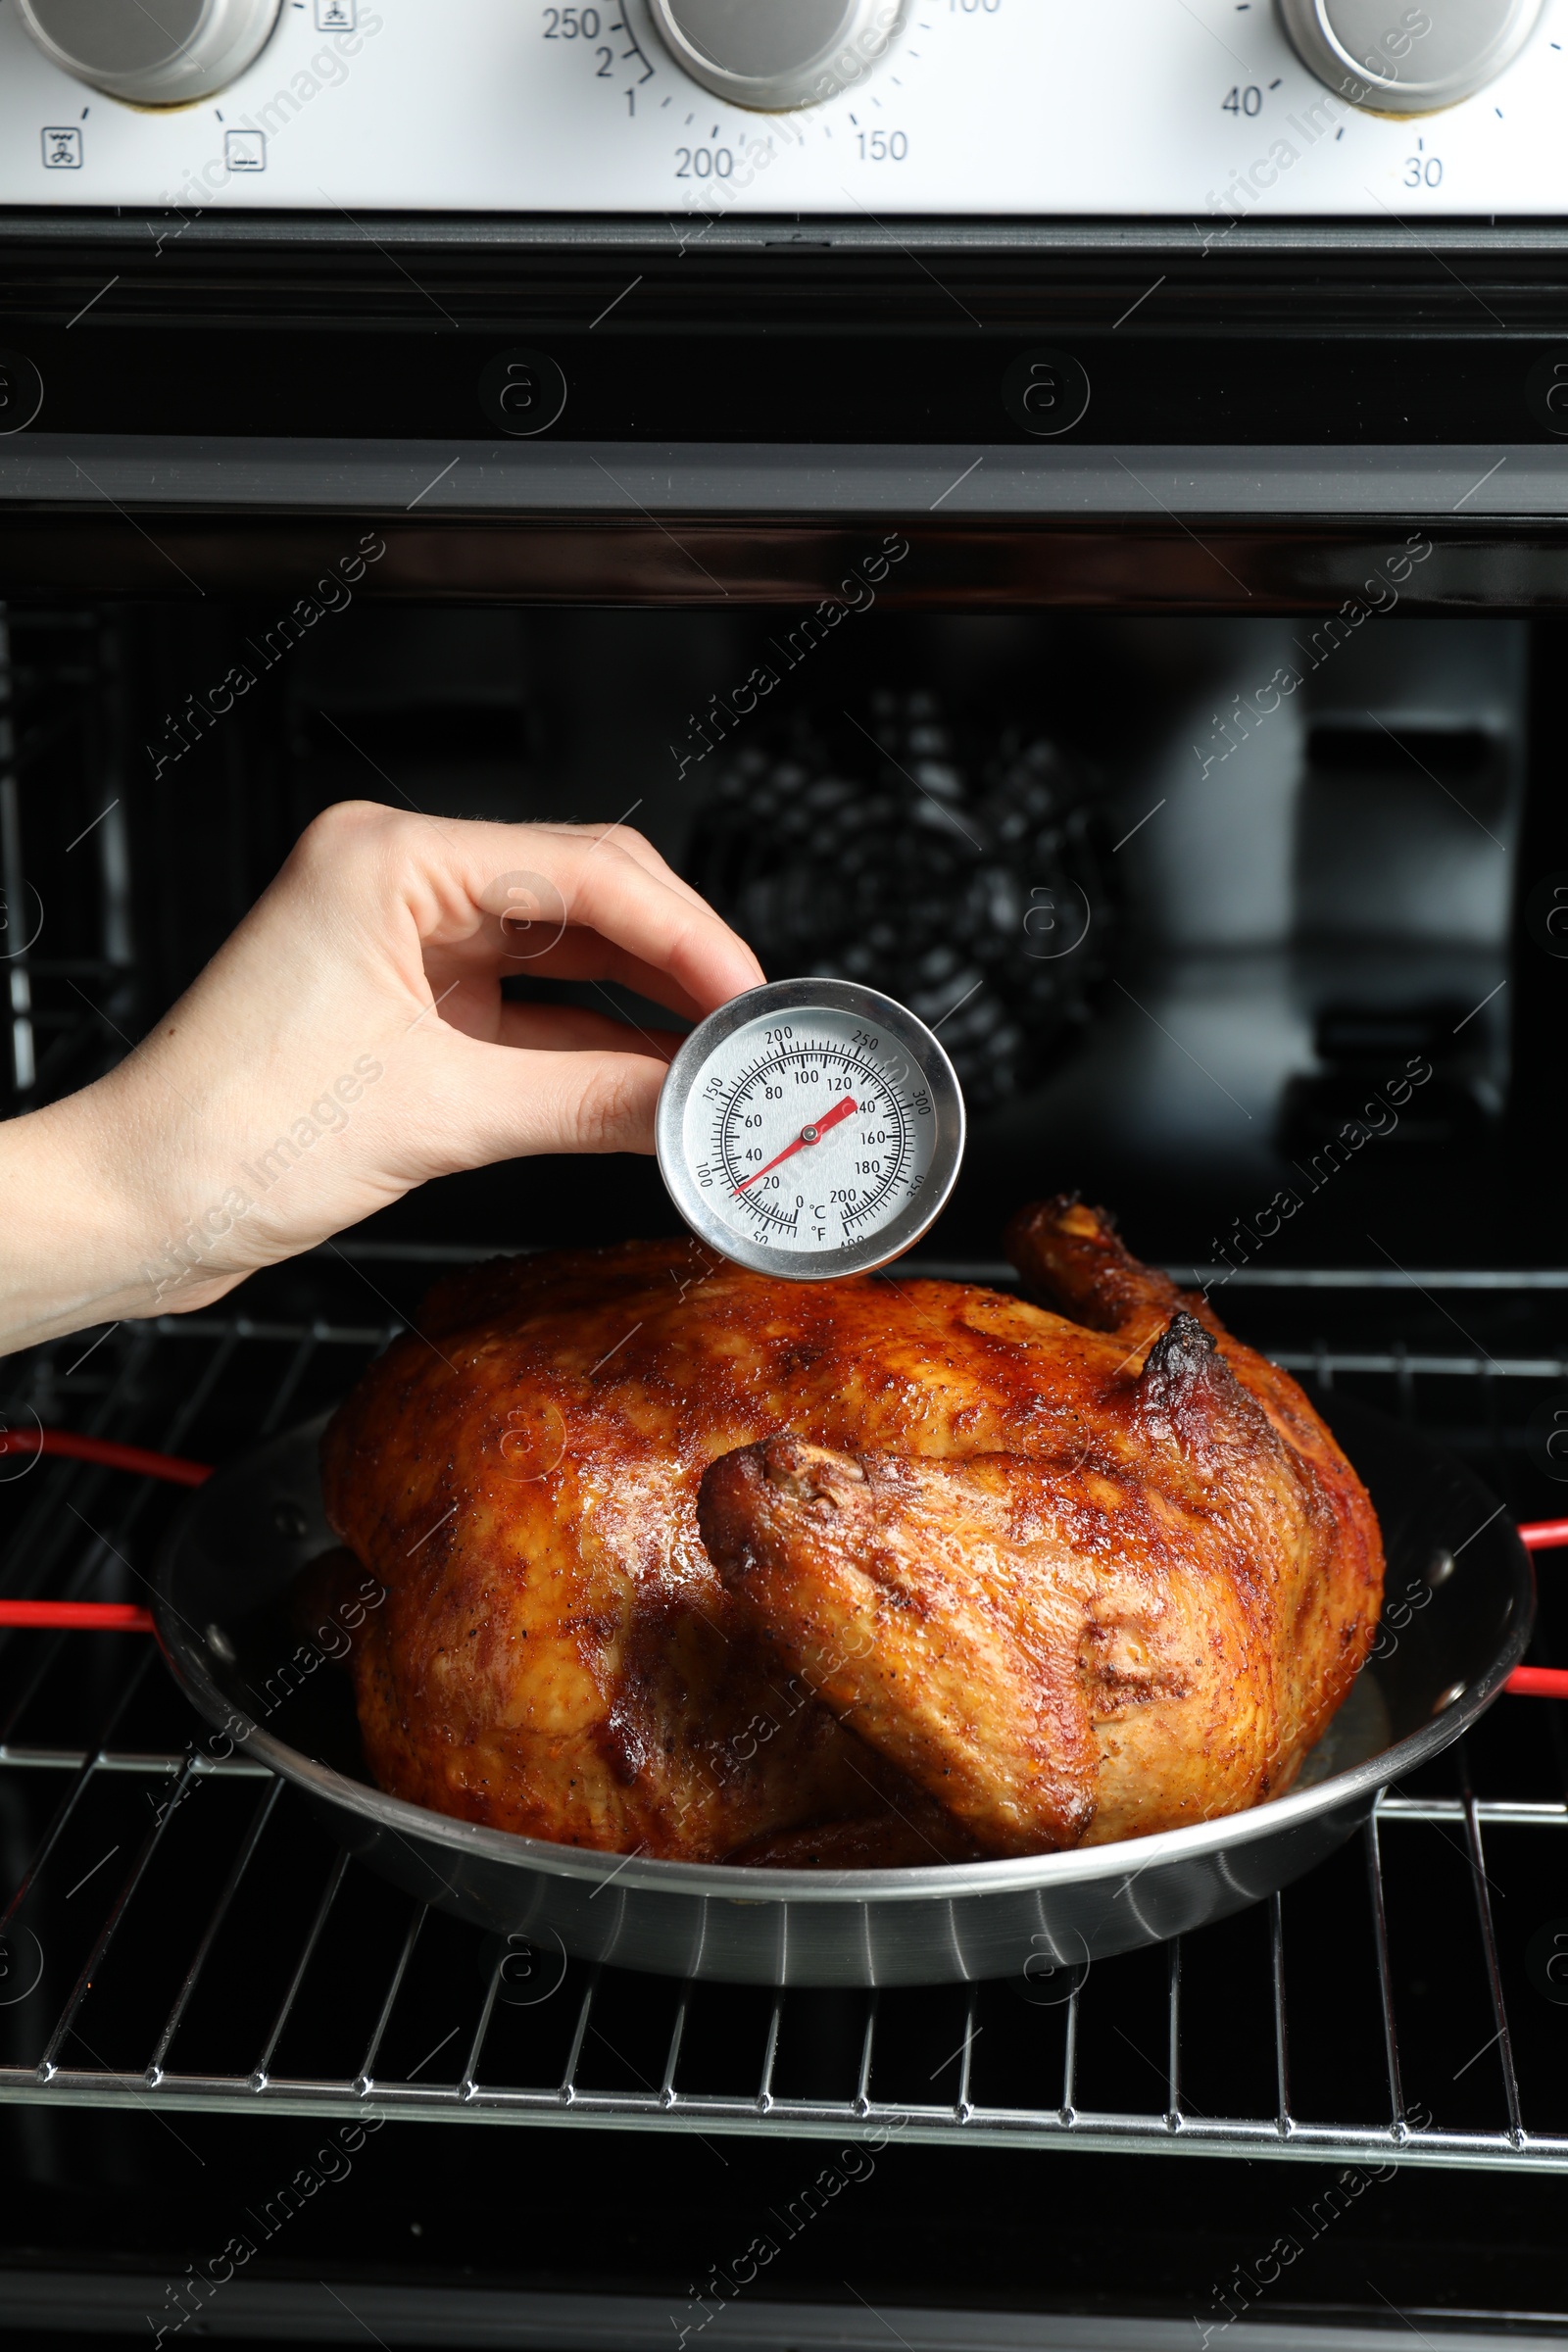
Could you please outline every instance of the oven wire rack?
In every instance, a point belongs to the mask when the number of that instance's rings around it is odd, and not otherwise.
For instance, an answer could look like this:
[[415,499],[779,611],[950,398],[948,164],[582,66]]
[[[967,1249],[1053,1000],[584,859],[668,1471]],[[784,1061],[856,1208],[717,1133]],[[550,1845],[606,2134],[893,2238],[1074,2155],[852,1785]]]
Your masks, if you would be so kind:
[[[1385,1791],[1357,1844],[1265,1905],[1165,1946],[1038,1983],[862,1994],[757,1990],[635,1977],[492,1939],[394,1893],[329,1842],[303,1797],[253,1762],[199,1752],[197,1722],[135,1636],[10,1633],[0,1649],[0,2100],[161,2112],[256,2112],[864,2139],[868,2137],[1568,2172],[1568,1803],[1560,1706],[1506,1699],[1429,1787]],[[1540,1340],[1542,1306],[1568,1277],[1421,1275],[1396,1285],[1272,1272],[1249,1302],[1250,1330],[1294,1371],[1418,1420],[1470,1456],[1517,1511],[1542,1412],[1568,1390],[1568,1353]],[[67,1368],[74,1347],[38,1350],[27,1367],[27,1410],[164,1450],[215,1452],[265,1437],[344,1390],[400,1321],[206,1315],[139,1326]],[[0,1592],[139,1599],[168,1495],[93,1467],[52,1460],[15,1492]],[[1427,1315],[1444,1337],[1406,1339],[1413,1286],[1467,1292],[1459,1318]],[[1354,1306],[1320,1336],[1331,1294]],[[1490,1347],[1461,1328],[1485,1309]]]

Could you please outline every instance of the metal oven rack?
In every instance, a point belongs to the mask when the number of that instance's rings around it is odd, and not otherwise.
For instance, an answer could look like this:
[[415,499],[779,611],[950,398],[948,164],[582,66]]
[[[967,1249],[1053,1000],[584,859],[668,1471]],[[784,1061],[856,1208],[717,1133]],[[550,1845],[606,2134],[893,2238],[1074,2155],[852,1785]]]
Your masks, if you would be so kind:
[[[440,2120],[808,2137],[900,2134],[920,2140],[1568,2171],[1568,2019],[1551,1957],[1568,1945],[1568,1891],[1552,1894],[1568,1856],[1568,1754],[1555,1702],[1507,1698],[1427,1784],[1386,1793],[1362,1840],[1268,1905],[1168,1945],[1047,1982],[870,1995],[687,1985],[514,1951],[396,1894],[334,1848],[300,1796],[246,1760],[213,1763],[143,1636],[10,1633],[0,1648],[0,2099],[72,2106]],[[1297,1372],[1421,1422],[1467,1456],[1521,1517],[1563,1508],[1542,1434],[1568,1391],[1568,1350],[1551,1343],[1568,1275],[1300,1275],[1254,1268],[1223,1294],[1231,1320]],[[250,1286],[251,1314],[172,1319],[52,1348],[6,1369],[5,1410],[216,1459],[338,1396],[389,1336],[442,1252],[327,1252]],[[0,1489],[0,1592],[134,1599],[175,1498],[113,1472],[42,1460]],[[1563,1621],[1546,1559],[1541,1658]]]

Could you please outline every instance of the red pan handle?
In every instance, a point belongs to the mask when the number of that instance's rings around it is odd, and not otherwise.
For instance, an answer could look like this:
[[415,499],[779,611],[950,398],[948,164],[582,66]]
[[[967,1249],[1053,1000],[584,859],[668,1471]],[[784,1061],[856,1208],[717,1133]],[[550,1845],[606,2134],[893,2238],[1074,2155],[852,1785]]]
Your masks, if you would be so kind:
[[0,1431],[0,1455],[24,1454],[35,1457],[41,1454],[67,1457],[140,1474],[190,1487],[200,1486],[213,1473],[210,1465],[69,1431],[36,1429]]
[[[187,1487],[200,1486],[211,1474],[211,1465],[65,1430],[0,1430],[0,1455],[42,1454],[71,1458],[157,1478]],[[99,1602],[0,1599],[0,1627],[101,1630],[150,1633],[153,1629],[152,1613],[137,1605]]]
[[[1512,1694],[1568,1698],[1568,1671],[1522,1665],[1509,1676],[1505,1689]],[[1549,1521],[1520,1524],[1517,1531],[1522,1542],[1532,1553],[1568,1547],[1568,1518]]]
[[14,1599],[0,1601],[0,1627],[73,1629],[149,1633],[155,1629],[150,1611],[132,1604]]
[[[201,1485],[212,1473],[209,1465],[95,1438],[51,1429],[40,1432],[0,1432],[0,1454],[40,1452],[141,1473],[189,1487]],[[38,1628],[147,1632],[154,1630],[151,1613],[134,1605],[85,1602],[0,1599],[0,1628]],[[1513,1694],[1568,1698],[1568,1670],[1521,1666],[1509,1678],[1505,1688]],[[1521,1524],[1516,1532],[1530,1551],[1568,1548],[1568,1519]]]

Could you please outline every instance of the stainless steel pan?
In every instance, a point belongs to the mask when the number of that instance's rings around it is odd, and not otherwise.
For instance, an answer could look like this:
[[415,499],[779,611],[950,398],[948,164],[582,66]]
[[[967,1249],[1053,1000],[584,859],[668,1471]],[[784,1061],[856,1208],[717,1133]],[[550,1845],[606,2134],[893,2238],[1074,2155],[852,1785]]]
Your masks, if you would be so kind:
[[292,1629],[279,1603],[290,1583],[332,1540],[321,1511],[317,1455],[324,1415],[220,1472],[192,1498],[162,1560],[155,1610],[160,1642],[178,1682],[220,1736],[299,1786],[343,1845],[404,1890],[479,1926],[604,1962],[663,1974],[778,1985],[882,1985],[979,1980],[1068,1967],[1191,1931],[1273,1893],[1332,1852],[1367,1816],[1379,1788],[1431,1760],[1490,1705],[1528,1645],[1536,1597],[1530,1561],[1501,1506],[1480,1482],[1409,1429],[1331,1398],[1326,1414],[1369,1488],[1381,1517],[1390,1562],[1384,1623],[1376,1652],[1290,1794],[1238,1815],[1117,1844],[1022,1860],[831,1874],[605,1856],[470,1825],[382,1793],[366,1777],[348,1679]]

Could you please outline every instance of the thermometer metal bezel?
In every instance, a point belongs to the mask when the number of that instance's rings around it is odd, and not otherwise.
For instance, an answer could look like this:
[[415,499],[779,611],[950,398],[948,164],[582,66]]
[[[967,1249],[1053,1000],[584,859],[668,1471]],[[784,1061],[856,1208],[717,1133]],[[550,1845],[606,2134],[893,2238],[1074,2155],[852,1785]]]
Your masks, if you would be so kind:
[[[676,1207],[697,1237],[729,1260],[751,1271],[796,1281],[837,1280],[875,1271],[902,1256],[926,1234],[951,1197],[962,1160],[967,1126],[962,1094],[953,1065],[936,1035],[897,1001],[860,984],[837,979],[810,977],[768,983],[735,998],[701,1023],[684,1041],[665,1076],[658,1109],[657,1146],[661,1172]],[[932,1101],[935,1131],[931,1166],[919,1198],[863,1242],[818,1250],[777,1250],[746,1240],[710,1208],[685,1153],[686,1113],[694,1088],[714,1054],[741,1030],[774,1012],[833,1011],[868,1022],[893,1039],[919,1072]]]

